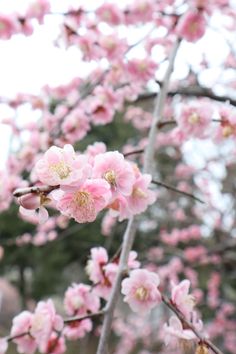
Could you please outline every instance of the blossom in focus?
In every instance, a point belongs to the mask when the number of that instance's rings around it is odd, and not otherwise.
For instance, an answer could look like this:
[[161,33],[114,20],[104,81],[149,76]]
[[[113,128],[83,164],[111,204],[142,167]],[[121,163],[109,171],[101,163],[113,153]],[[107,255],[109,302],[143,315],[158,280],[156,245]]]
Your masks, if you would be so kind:
[[125,295],[124,301],[128,303],[133,311],[143,313],[148,313],[150,310],[161,302],[161,295],[157,287],[160,282],[158,275],[153,272],[143,269],[136,269],[130,272],[130,276],[122,281],[122,288],[121,292]]
[[111,193],[109,184],[105,180],[101,179],[89,179],[79,188],[75,188],[70,191],[63,191],[61,196],[58,192],[56,206],[62,213],[62,214],[75,219],[78,223],[93,222],[96,218],[98,213],[107,206],[108,203],[111,198]]
[[87,158],[84,156],[76,156],[74,149],[72,145],[66,144],[63,148],[59,148],[55,146],[50,147],[43,156],[44,157],[37,162],[35,167],[36,173],[38,177],[41,182],[51,186],[62,185],[68,185],[81,183],[88,177],[89,173],[89,166],[87,163]]

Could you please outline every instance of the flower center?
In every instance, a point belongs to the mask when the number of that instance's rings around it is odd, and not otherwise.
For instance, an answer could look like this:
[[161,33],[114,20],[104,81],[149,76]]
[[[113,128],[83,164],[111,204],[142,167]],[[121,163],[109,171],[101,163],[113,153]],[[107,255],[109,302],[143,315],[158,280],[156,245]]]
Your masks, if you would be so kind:
[[133,188],[132,197],[141,198],[146,198],[147,196],[147,195],[141,188],[137,187],[138,188]]
[[69,167],[62,161],[60,162],[59,162],[55,164],[54,164],[49,168],[58,175],[60,179],[64,179],[68,177],[71,171]]
[[228,125],[224,127],[222,131],[222,135],[225,137],[228,137],[233,134],[234,130],[232,126],[230,125]]
[[139,301],[143,301],[147,300],[149,293],[148,295],[148,290],[144,287],[143,286],[139,287],[135,292],[135,295],[136,299],[141,300]]
[[80,207],[88,205],[90,201],[90,193],[84,191],[80,191],[76,193],[74,199],[77,205],[78,204]]
[[103,177],[104,177],[104,178],[111,186],[115,187],[116,185],[116,176],[114,171],[112,170],[110,170],[106,172]]
[[195,124],[199,122],[199,117],[197,113],[195,112],[191,114],[188,119],[188,122],[192,124]]

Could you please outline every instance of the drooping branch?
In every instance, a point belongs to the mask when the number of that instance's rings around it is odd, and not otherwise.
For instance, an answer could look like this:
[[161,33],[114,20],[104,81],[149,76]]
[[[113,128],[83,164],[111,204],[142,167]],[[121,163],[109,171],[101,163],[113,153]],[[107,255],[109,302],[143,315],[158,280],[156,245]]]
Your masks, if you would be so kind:
[[162,294],[162,301],[170,310],[176,314],[176,315],[185,326],[189,329],[191,329],[196,336],[199,340],[200,342],[205,344],[216,354],[223,354],[223,352],[217,347],[208,339],[203,336],[195,327],[192,323],[188,321],[185,317],[171,302],[168,297]]

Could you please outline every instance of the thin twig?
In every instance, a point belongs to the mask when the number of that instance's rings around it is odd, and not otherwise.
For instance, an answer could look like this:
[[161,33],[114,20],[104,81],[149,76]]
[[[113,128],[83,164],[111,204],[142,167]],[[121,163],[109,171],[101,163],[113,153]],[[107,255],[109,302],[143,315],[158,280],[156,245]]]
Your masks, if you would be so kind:
[[184,316],[171,302],[168,298],[168,297],[162,294],[162,301],[171,311],[175,313],[177,317],[181,320],[181,322],[194,332],[194,333],[201,343],[205,343],[214,353],[218,354],[222,354],[224,353],[209,340],[202,336],[200,332],[196,330],[196,329],[192,323],[187,320]]
[[103,309],[95,313],[91,313],[81,316],[77,316],[69,318],[64,320],[64,324],[67,324],[75,322],[84,320],[85,319],[97,317],[103,316],[105,313],[105,309]]
[[176,188],[175,187],[165,183],[159,181],[153,180],[152,179],[152,183],[165,188],[167,189],[175,192],[186,196],[191,198],[203,204],[205,204],[205,202],[199,198],[195,196],[195,195],[181,190]]
[[27,194],[34,193],[34,194],[38,194],[42,193],[47,194],[54,190],[59,188],[59,186],[51,186],[43,185],[41,186],[34,186],[23,188],[15,189],[17,190],[13,191],[13,196],[16,197],[20,197]]
[[124,157],[132,156],[130,155],[140,154],[144,152],[144,149],[137,149],[139,150],[134,150],[127,153],[122,154],[124,155]]

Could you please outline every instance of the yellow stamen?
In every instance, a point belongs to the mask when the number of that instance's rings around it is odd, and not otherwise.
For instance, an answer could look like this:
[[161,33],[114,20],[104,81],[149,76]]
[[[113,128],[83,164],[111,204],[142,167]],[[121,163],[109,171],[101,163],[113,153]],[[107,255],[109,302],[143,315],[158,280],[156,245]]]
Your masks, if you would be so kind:
[[197,113],[195,112],[191,114],[188,119],[188,122],[192,124],[195,124],[199,122],[199,117]]
[[144,191],[140,188],[133,188],[132,195],[132,197],[142,198],[146,198],[147,196],[146,192],[145,194]]
[[59,177],[60,179],[64,179],[68,177],[71,171],[68,165],[67,165],[62,161],[60,162],[59,162],[50,166],[51,171],[55,172]]
[[232,126],[230,125],[226,125],[228,126],[224,126],[222,132],[223,137],[228,137],[234,133],[234,130]]
[[148,295],[148,290],[142,286],[135,291],[135,296],[138,300],[143,301],[147,299],[149,294]]
[[106,172],[103,177],[104,177],[104,178],[111,186],[115,187],[116,185],[116,176],[114,171],[112,170],[110,170]]
[[90,198],[90,194],[87,192],[83,191],[80,191],[76,192],[74,199],[75,202],[81,207],[81,206],[85,206],[89,204]]

